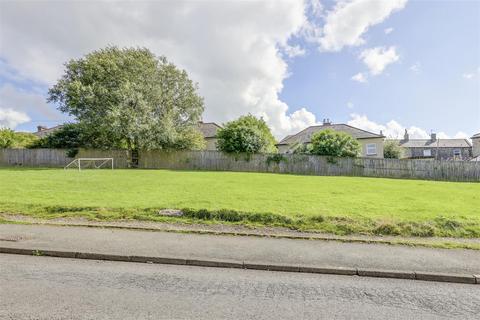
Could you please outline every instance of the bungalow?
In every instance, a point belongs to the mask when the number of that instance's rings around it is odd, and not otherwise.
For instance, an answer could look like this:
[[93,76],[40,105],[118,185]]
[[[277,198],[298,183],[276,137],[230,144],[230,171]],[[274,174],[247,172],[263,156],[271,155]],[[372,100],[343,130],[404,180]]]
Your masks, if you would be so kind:
[[472,158],[472,146],[468,140],[469,139],[438,139],[435,133],[432,133],[430,139],[410,139],[407,129],[405,131],[404,138],[400,140],[395,140],[404,150],[404,158],[426,159],[447,160],[468,160]]
[[349,134],[359,142],[361,146],[361,157],[382,158],[384,157],[383,141],[385,137],[382,133],[378,134],[367,131],[344,124],[332,124],[328,119],[324,120],[322,125],[311,126],[295,134],[287,136],[276,145],[280,153],[291,153],[300,146],[303,145],[309,144],[314,133],[329,129]]

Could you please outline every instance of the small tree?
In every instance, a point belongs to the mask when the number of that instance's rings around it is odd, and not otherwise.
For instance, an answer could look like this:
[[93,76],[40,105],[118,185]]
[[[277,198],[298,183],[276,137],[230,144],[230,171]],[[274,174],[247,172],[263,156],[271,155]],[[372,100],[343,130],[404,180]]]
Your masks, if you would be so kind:
[[397,159],[401,158],[402,153],[402,149],[397,142],[391,140],[387,140],[384,145],[384,158]]
[[339,157],[357,157],[360,152],[360,145],[356,139],[349,135],[345,133],[328,129],[315,133],[311,139],[310,154],[321,155]]
[[269,127],[263,119],[259,119],[252,115],[247,115],[239,118],[224,125],[224,128],[220,129],[217,134],[218,139],[217,146],[218,150],[229,153],[275,153],[277,150],[275,146],[276,141],[271,132]]

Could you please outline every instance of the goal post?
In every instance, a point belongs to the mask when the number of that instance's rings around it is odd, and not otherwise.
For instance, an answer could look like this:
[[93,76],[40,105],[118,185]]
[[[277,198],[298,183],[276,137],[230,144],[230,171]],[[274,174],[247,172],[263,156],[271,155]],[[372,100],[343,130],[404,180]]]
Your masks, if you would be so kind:
[[65,170],[71,168],[75,168],[79,170],[90,168],[94,169],[109,168],[114,169],[114,159],[112,158],[77,158],[72,161],[64,167]]

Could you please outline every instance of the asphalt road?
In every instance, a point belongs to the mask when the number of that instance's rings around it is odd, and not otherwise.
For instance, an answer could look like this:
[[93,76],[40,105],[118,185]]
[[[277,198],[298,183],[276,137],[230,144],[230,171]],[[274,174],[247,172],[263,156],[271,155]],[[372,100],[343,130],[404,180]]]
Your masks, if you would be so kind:
[[365,278],[357,277],[211,268],[65,259],[59,258],[7,255],[0,255],[0,319],[234,319],[457,319],[477,319],[480,312],[480,286],[469,285],[388,279]]

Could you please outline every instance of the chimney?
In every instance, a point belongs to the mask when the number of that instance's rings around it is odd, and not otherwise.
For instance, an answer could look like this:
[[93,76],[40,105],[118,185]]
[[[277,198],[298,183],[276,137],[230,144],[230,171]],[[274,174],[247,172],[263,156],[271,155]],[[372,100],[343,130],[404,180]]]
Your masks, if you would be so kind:
[[326,118],[328,119],[323,119],[323,125],[326,126],[331,125],[330,119]]
[[409,135],[407,129],[405,129],[404,138],[405,141],[408,141],[409,139]]
[[380,135],[383,136],[383,130],[380,130]]
[[37,132],[41,132],[48,129],[47,128],[47,127],[40,125],[38,126],[37,127]]
[[433,133],[432,131],[431,136],[431,140],[432,142],[437,140],[437,138],[436,133]]

